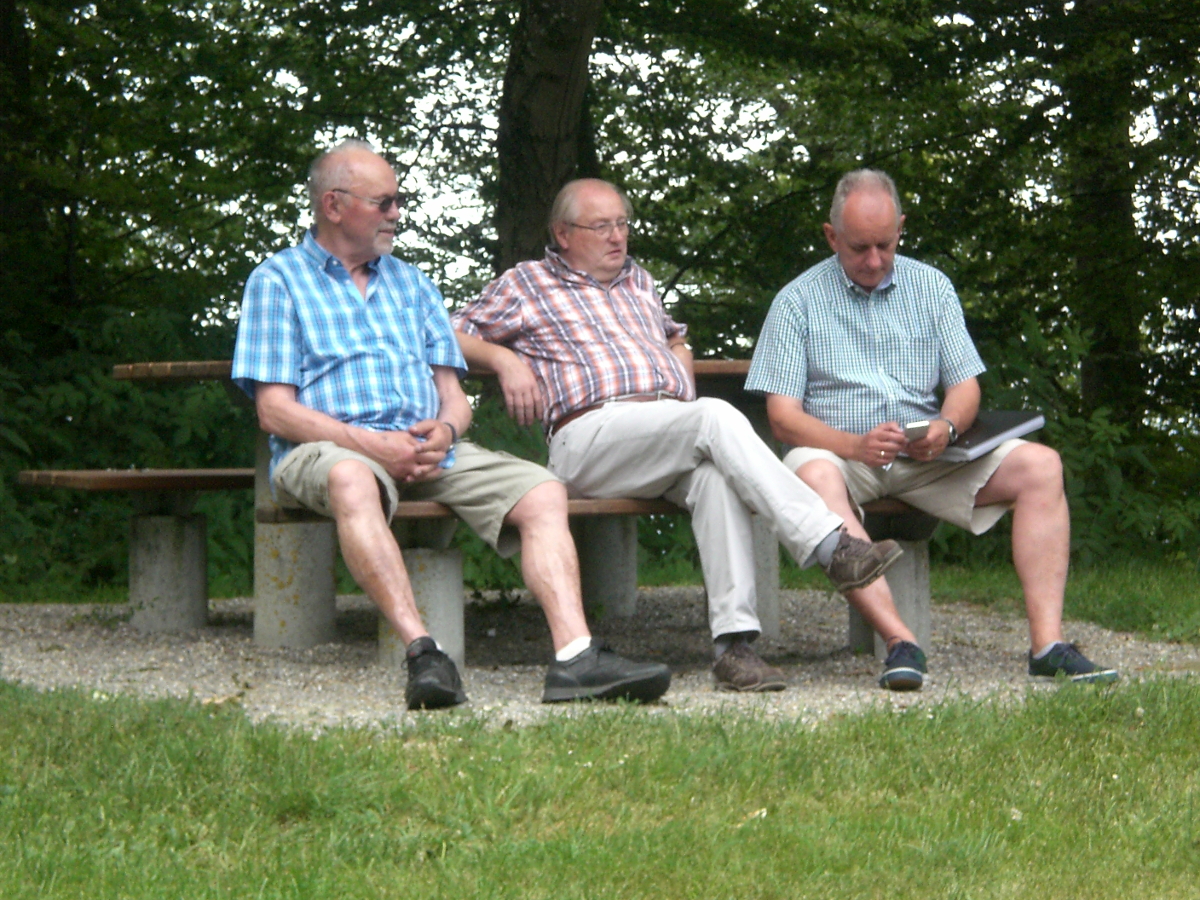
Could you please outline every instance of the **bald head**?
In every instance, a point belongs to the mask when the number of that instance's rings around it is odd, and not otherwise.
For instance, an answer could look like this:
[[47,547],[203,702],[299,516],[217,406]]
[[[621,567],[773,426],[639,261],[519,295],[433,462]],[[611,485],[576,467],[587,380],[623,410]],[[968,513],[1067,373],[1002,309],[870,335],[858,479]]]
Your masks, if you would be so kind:
[[867,292],[880,286],[890,275],[904,222],[895,185],[891,178],[878,170],[864,169],[848,173],[838,184],[831,207],[831,221],[823,226],[830,248],[835,252],[848,278]]
[[317,158],[310,168],[307,186],[316,219],[317,241],[352,270],[380,256],[391,253],[399,212],[396,177],[391,165],[365,142],[354,140],[343,142]]
[[627,258],[627,242],[631,207],[624,193],[614,185],[600,179],[581,179],[567,183],[559,193],[551,210],[550,230],[554,246],[568,266],[595,279],[606,286],[622,271]]

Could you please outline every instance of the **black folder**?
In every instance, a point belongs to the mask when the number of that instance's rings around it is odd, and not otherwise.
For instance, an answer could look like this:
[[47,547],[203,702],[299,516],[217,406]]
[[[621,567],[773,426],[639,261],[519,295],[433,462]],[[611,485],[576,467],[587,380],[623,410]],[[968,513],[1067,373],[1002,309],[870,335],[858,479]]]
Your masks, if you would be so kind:
[[952,462],[964,462],[976,459],[994,449],[1006,440],[1026,435],[1043,427],[1045,423],[1044,415],[1035,411],[1010,411],[993,410],[979,412],[973,425],[959,436],[958,440],[947,448],[937,459]]

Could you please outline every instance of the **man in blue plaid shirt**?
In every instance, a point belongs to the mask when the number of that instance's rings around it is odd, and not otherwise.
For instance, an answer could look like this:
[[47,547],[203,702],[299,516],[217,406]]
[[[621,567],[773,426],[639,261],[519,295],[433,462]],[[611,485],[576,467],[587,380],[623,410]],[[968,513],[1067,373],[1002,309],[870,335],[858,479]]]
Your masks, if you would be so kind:
[[[1024,591],[1031,642],[1029,674],[1104,682],[1117,679],[1117,671],[1096,666],[1063,638],[1061,619],[1069,549],[1069,515],[1059,454],[1043,445],[1013,439],[971,463],[949,463],[938,458],[976,418],[981,394],[977,377],[985,368],[968,334],[958,298],[949,280],[938,270],[896,254],[904,219],[893,179],[878,170],[864,169],[849,173],[838,183],[824,233],[835,255],[804,272],[777,295],[760,336],[745,389],[764,392],[775,436],[794,448],[784,460],[859,537],[867,537],[855,513],[859,504],[887,495],[979,534],[988,530],[1011,508],[1013,560]],[[897,613],[885,577],[846,596],[889,645],[881,685],[894,690],[918,690],[926,672],[925,655]],[[901,423],[930,421],[925,437],[907,441]]]
[[458,380],[466,368],[439,291],[418,270],[390,255],[401,201],[393,168],[364,142],[348,140],[317,159],[310,168],[308,188],[317,224],[299,246],[278,253],[255,269],[246,284],[232,377],[255,401],[260,426],[272,436],[271,486],[280,505],[310,508],[334,519],[346,567],[407,645],[408,708],[441,708],[466,701],[457,667],[427,633],[417,610],[402,555],[388,525],[400,497],[443,502],[504,556],[521,550],[524,580],[546,614],[556,653],[546,677],[544,701],[622,698],[649,702],[668,688],[671,674],[665,665],[627,661],[591,638],[582,609],[577,555],[567,526],[567,495],[564,486],[541,466],[459,440],[471,422],[472,410]]

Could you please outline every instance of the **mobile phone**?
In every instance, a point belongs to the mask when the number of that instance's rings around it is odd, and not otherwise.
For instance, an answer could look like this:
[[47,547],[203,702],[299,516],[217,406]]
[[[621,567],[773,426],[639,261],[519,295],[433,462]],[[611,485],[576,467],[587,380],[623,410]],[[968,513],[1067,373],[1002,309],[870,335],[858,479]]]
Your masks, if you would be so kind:
[[927,419],[906,424],[903,429],[906,440],[910,442],[916,441],[925,437],[928,431],[930,423]]

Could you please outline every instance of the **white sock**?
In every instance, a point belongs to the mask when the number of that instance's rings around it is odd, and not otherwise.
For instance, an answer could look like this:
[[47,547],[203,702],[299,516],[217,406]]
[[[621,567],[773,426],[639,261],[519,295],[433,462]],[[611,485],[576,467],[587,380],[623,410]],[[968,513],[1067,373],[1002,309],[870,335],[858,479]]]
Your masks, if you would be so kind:
[[813,552],[817,562],[823,567],[828,566],[832,559],[833,554],[840,540],[842,532],[840,528],[835,530],[825,537]]
[[1033,655],[1033,659],[1042,659],[1058,644],[1062,642],[1055,641],[1048,644],[1037,653]]
[[557,661],[562,662],[566,662],[571,660],[590,647],[592,643],[592,636],[584,636],[574,640],[556,652],[555,656]]

